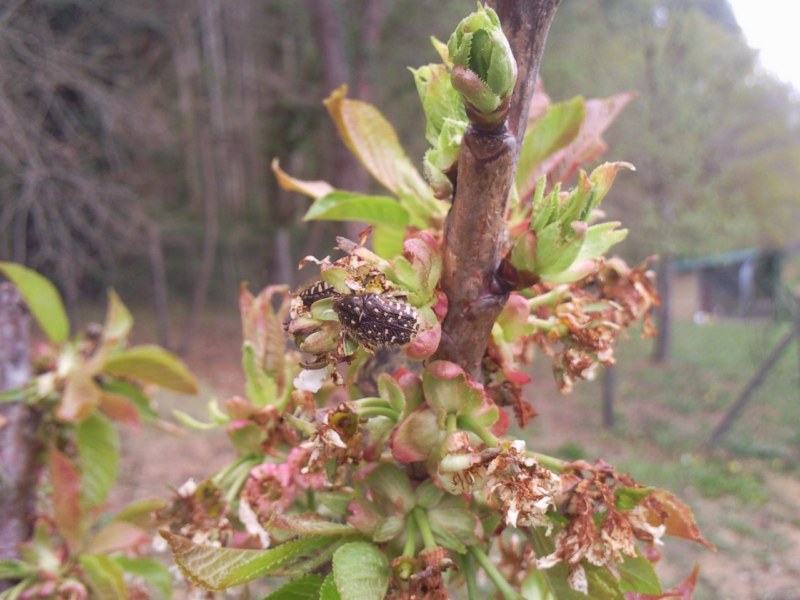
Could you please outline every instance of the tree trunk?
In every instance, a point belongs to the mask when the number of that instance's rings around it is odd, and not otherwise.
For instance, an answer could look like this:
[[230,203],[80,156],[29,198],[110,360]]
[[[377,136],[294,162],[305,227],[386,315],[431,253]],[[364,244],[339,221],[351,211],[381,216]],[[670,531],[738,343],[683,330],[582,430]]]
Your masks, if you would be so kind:
[[159,344],[165,348],[171,348],[171,338],[169,328],[168,293],[168,286],[161,238],[158,226],[151,222],[148,228],[149,242],[148,247],[153,283],[153,293],[154,309],[158,326]]
[[527,114],[548,31],[560,0],[540,0],[522,3],[515,0],[497,0],[494,4],[516,59],[519,73],[506,124],[493,131],[481,130],[470,124],[461,145],[455,198],[445,224],[444,237],[442,287],[448,298],[448,313],[442,325],[442,341],[435,357],[456,362],[474,378],[480,379],[482,359],[495,321],[508,298],[508,292],[499,282],[497,272],[505,242],[504,217],[508,196],[514,180],[520,145],[525,133]]
[[657,311],[657,322],[658,334],[655,340],[654,350],[652,358],[655,363],[664,363],[668,361],[671,355],[673,326],[672,321],[672,303],[674,272],[674,258],[668,253],[661,257],[661,263],[658,272],[658,290],[660,298],[660,305]]
[[[35,514],[36,481],[36,458],[39,450],[36,435],[38,417],[31,407],[23,402],[0,403],[0,560],[19,559],[17,548],[18,544],[30,538]],[[28,317],[16,288],[9,283],[1,283],[0,288],[0,392],[19,388],[30,382],[31,370],[28,355]],[[8,582],[0,582],[0,592],[8,586]]]
[[[337,10],[337,0],[309,0],[308,6],[312,16],[312,25],[323,68],[323,83],[326,95],[343,84],[353,82],[345,53],[344,31]],[[326,164],[325,177],[335,188],[366,192],[368,185],[368,174],[340,140],[332,123],[328,119],[323,127],[324,139],[323,156]],[[357,239],[359,232],[364,229],[364,224],[351,222],[346,225],[346,236],[352,239]],[[357,91],[365,91],[368,87],[356,85]]]

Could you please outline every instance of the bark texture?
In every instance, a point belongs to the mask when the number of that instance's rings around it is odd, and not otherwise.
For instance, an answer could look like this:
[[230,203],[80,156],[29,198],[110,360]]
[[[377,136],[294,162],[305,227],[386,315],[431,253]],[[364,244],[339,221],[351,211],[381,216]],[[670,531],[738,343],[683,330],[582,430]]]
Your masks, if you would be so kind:
[[[38,447],[35,436],[37,423],[36,415],[25,402],[0,403],[0,560],[18,558],[17,544],[30,538],[35,506],[36,458]],[[0,392],[24,386],[30,380],[31,370],[28,355],[28,317],[18,293],[11,283],[2,283],[0,287]]]
[[519,75],[511,100],[509,114],[505,124],[492,132],[469,126],[461,146],[454,201],[445,225],[442,287],[448,297],[449,305],[448,314],[443,324],[442,342],[435,357],[457,363],[475,378],[479,378],[482,359],[495,321],[509,296],[497,277],[498,266],[506,249],[506,236],[503,219],[509,192],[514,180],[520,144],[524,135],[528,110],[548,31],[560,0],[539,0],[528,2],[512,0],[498,0],[491,3],[499,16],[517,62]]

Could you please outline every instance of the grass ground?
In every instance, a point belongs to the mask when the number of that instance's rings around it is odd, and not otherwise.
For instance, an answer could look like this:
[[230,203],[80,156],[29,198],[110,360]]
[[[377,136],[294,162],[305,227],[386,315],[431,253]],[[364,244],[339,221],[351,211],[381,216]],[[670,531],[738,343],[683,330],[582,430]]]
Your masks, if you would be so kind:
[[[705,536],[720,548],[716,554],[682,540],[668,540],[665,557],[658,567],[666,583],[680,581],[698,560],[702,566],[697,600],[800,600],[800,380],[797,346],[789,349],[712,456],[700,451],[710,432],[786,328],[770,323],[719,322],[701,327],[688,323],[677,324],[673,360],[666,366],[653,366],[648,359],[650,344],[634,339],[623,341],[618,349],[616,423],[613,432],[601,428],[600,384],[580,383],[572,395],[560,396],[553,385],[543,355],[529,394],[540,414],[527,432],[529,447],[565,458],[603,458],[630,472],[640,481],[672,490],[692,506]],[[179,485],[189,476],[201,478],[231,459],[229,447],[222,433],[171,437],[155,430],[125,437],[126,455],[118,498],[127,500],[152,495],[165,496],[164,484]],[[164,395],[160,397],[162,413],[177,407],[198,417],[205,417],[205,402],[214,395],[221,399],[242,391],[239,369],[239,323],[234,306],[219,317],[207,317],[187,362],[205,383],[203,399]]]
[[800,375],[797,345],[787,351],[713,453],[703,453],[703,447],[715,425],[788,327],[770,323],[720,322],[702,326],[680,322],[676,329],[672,361],[666,366],[654,366],[649,360],[650,343],[631,339],[620,344],[618,355],[615,429],[608,432],[601,427],[601,388],[597,383],[580,385],[568,398],[547,390],[546,373],[541,373],[542,386],[535,396],[541,415],[531,434],[532,444],[561,457],[603,458],[632,473],[640,481],[672,490],[693,507],[704,535],[720,549],[715,553],[682,541],[668,541],[664,564],[659,567],[666,581],[677,581],[699,560],[702,566],[697,600],[726,599],[797,600],[800,596],[800,468]]

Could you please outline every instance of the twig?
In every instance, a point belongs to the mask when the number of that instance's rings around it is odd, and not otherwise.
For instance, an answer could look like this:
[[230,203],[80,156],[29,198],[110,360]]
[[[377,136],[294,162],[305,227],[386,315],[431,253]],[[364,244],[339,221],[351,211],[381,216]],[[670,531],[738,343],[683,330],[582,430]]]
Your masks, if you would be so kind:
[[494,4],[517,61],[519,75],[512,99],[508,119],[498,128],[487,130],[473,124],[467,129],[461,146],[455,195],[452,208],[445,223],[442,287],[448,297],[449,309],[443,325],[442,341],[435,357],[456,362],[475,378],[479,378],[481,363],[494,322],[508,299],[508,293],[496,275],[505,247],[504,215],[508,196],[514,179],[520,144],[524,134],[528,110],[547,33],[560,0],[540,0],[525,2],[514,0],[497,0]]

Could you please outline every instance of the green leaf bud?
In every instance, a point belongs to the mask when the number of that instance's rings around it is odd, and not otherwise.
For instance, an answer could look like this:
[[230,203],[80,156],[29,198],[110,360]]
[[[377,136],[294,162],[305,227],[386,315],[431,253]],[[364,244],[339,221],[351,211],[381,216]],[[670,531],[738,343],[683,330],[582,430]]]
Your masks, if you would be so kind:
[[517,75],[517,66],[509,44],[501,28],[498,16],[492,9],[479,4],[477,11],[462,20],[448,41],[448,51],[454,66],[451,73],[453,87],[461,93],[465,101],[482,114],[492,113],[501,108],[501,104],[512,95]]

